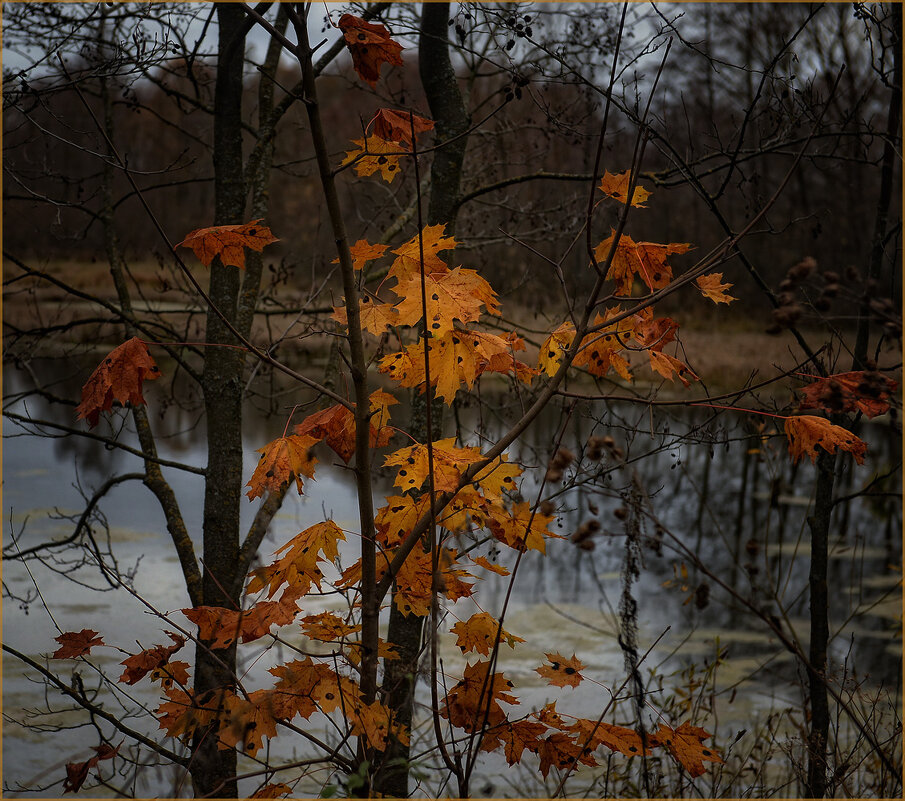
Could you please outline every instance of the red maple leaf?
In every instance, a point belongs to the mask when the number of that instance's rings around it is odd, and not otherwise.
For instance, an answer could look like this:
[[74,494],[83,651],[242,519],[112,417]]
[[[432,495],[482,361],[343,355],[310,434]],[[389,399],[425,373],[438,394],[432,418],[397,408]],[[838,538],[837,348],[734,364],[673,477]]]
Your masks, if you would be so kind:
[[105,645],[99,633],[90,629],[84,629],[79,632],[66,632],[53,639],[62,644],[60,648],[52,654],[52,658],[75,658],[89,652],[93,646]]
[[383,63],[402,66],[403,62],[400,53],[403,47],[392,40],[386,27],[378,23],[369,23],[362,19],[349,14],[342,14],[337,25],[343,33],[346,44],[351,54],[354,68],[360,77],[374,88],[380,75],[380,69]]
[[146,345],[140,338],[133,337],[110,352],[92,374],[82,388],[82,399],[77,408],[78,419],[87,418],[90,427],[97,426],[100,412],[112,409],[114,400],[135,405],[145,403],[142,393],[143,380],[152,380],[160,377],[160,371],[150,354]]
[[434,121],[416,115],[385,108],[380,108],[374,119],[374,134],[384,140],[412,144],[412,129],[416,137],[420,133],[434,129]]
[[182,242],[178,243],[177,247],[190,247],[196,256],[208,268],[218,255],[223,265],[235,266],[245,269],[245,247],[260,252],[268,245],[278,240],[267,226],[261,225],[261,218],[241,225],[224,225],[197,229],[188,234]]

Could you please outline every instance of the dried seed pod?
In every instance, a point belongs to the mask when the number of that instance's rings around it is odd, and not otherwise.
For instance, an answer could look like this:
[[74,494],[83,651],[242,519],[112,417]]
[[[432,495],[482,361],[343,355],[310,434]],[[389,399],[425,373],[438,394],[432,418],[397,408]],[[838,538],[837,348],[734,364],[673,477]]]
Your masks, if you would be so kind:
[[773,317],[776,325],[783,327],[791,327],[801,317],[803,310],[798,304],[779,307],[773,311]]
[[549,516],[553,515],[555,511],[555,506],[553,502],[548,499],[543,501],[542,501],[539,507],[539,510],[542,515]]
[[545,481],[552,483],[557,483],[561,481],[563,477],[563,471],[560,469],[552,466],[545,472]]
[[777,301],[781,307],[785,307],[790,306],[795,303],[796,298],[794,292],[785,291],[777,294]]
[[617,519],[621,520],[625,520],[628,516],[628,509],[623,506],[617,508],[613,510],[613,514]]
[[806,257],[789,269],[787,275],[789,279],[798,282],[805,280],[817,267],[817,263],[815,259],[811,257]]
[[550,466],[564,469],[570,465],[575,459],[575,455],[568,449],[564,447],[559,447],[550,462]]

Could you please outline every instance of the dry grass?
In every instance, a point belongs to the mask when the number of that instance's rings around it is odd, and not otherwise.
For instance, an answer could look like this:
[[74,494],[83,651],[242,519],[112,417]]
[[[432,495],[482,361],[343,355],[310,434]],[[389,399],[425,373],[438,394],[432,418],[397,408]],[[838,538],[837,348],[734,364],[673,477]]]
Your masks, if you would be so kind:
[[[737,309],[721,307],[720,312],[705,319],[698,313],[683,322],[681,310],[672,314],[680,324],[681,347],[667,346],[666,351],[686,361],[712,391],[739,388],[754,375],[755,383],[779,375],[804,361],[805,356],[792,335],[787,332],[774,336],[764,333],[765,320]],[[31,278],[11,284],[4,293],[3,321],[20,329],[35,326],[41,321],[58,325],[86,317],[110,317],[109,313],[94,304],[73,298],[62,289],[39,279]],[[115,292],[106,261],[92,262],[55,260],[42,263],[34,261],[29,264],[77,289],[116,304]],[[188,295],[172,288],[178,279],[172,271],[153,261],[130,263],[129,271],[141,294],[155,306],[159,303],[172,312],[185,307]],[[528,343],[528,351],[520,357],[531,364],[536,363],[537,347],[547,333],[563,319],[556,314],[538,315],[510,297],[502,304],[505,317],[500,326],[521,332]],[[116,340],[118,326],[110,324],[100,327],[80,327],[63,336],[67,344],[87,341]],[[661,384],[659,378],[651,373],[642,354],[634,354],[631,359],[636,385]],[[815,350],[830,338],[827,330],[804,330],[804,336]],[[310,328],[302,346],[312,355],[329,341],[323,336],[311,336]],[[271,331],[283,331],[293,316],[270,317]],[[302,296],[301,290],[282,287],[279,296],[291,305],[293,295]],[[672,386],[667,381],[659,390],[667,394],[681,394],[684,390],[679,382]],[[8,280],[21,274],[18,266],[4,264],[4,277]],[[191,335],[201,336],[202,315],[194,314]],[[255,341],[265,341],[268,336],[266,325],[255,327]],[[198,265],[199,278],[206,284],[206,269]],[[41,351],[53,346],[51,342],[44,340]],[[167,315],[172,321],[183,315]],[[137,300],[136,309],[145,305]]]

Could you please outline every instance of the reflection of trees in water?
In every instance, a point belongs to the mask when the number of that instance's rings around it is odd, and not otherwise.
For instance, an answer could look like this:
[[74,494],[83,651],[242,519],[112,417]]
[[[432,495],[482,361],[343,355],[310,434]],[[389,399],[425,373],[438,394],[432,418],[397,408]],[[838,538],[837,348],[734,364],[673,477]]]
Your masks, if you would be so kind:
[[[572,465],[561,484],[546,486],[543,494],[557,505],[556,531],[567,539],[548,542],[546,558],[530,558],[523,567],[515,592],[523,603],[579,604],[611,617],[620,593],[618,577],[624,559],[624,529],[619,516],[634,475],[643,489],[649,510],[741,595],[773,613],[801,619],[807,613],[808,535],[806,521],[814,471],[808,463],[791,464],[783,437],[764,437],[760,419],[720,410],[621,404],[551,409],[542,421],[513,446],[511,458],[529,466],[542,466],[549,461],[551,444],[563,423],[568,427],[562,443],[582,457]],[[900,563],[901,506],[896,494],[898,478],[891,466],[901,462],[901,445],[882,424],[862,424],[856,433],[869,443],[868,464],[857,471],[849,460],[842,473],[837,495],[854,495],[875,475],[893,474],[877,482],[873,493],[838,505],[831,545],[838,555],[829,564],[831,619],[837,632],[833,658],[848,661],[849,670],[869,672],[875,680],[897,675],[899,660],[889,647],[889,621],[878,614],[860,613],[889,590],[877,580],[891,574],[889,566]],[[763,631],[763,624],[720,589],[709,585],[706,605],[696,591],[705,581],[689,563],[684,594],[673,579],[682,561],[667,538],[648,520],[641,521],[643,566],[636,590],[643,639],[656,637],[667,624],[676,631],[709,630]],[[96,484],[127,467],[135,457],[86,438],[61,436],[53,440],[54,454],[60,464],[78,463],[86,484]],[[502,395],[458,408],[459,433],[470,443],[492,435],[523,404],[518,397]],[[176,458],[201,444],[196,410],[174,404],[156,423],[168,453]],[[33,362],[32,368],[55,382],[54,393],[77,399],[84,369],[61,370],[58,361]],[[599,462],[587,458],[587,440],[594,435],[610,435],[624,455],[622,461],[607,451]],[[567,538],[590,519],[600,521],[592,551],[577,547]],[[271,423],[265,414],[249,415],[249,437],[265,440]],[[39,395],[27,400],[34,418],[54,420],[51,403]],[[506,581],[485,581],[489,608],[501,603]],[[733,656],[757,655],[762,645],[735,643]],[[539,486],[530,470],[521,491],[532,500]],[[18,375],[10,369],[6,388],[17,391]]]
[[[585,458],[572,465],[562,484],[544,488],[559,510],[555,531],[567,537],[592,518],[601,524],[592,550],[581,550],[567,539],[548,542],[546,558],[533,558],[523,568],[517,592],[523,603],[577,604],[599,610],[609,619],[618,600],[624,555],[624,534],[622,520],[633,476],[646,493],[644,502],[659,520],[741,596],[769,614],[791,621],[799,637],[806,640],[809,534],[807,522],[815,472],[809,462],[791,463],[784,436],[768,436],[773,427],[743,414],[687,408],[653,411],[644,405],[623,404],[573,412],[562,444],[581,455],[590,435],[611,435],[625,455],[622,462],[607,453],[599,463]],[[834,634],[831,669],[862,677],[869,672],[874,682],[888,681],[899,674],[900,659],[889,647],[889,621],[869,608],[885,596],[898,597],[898,589],[882,582],[900,560],[900,542],[888,532],[902,529],[899,499],[867,495],[839,504],[833,522],[829,571],[831,629]],[[708,631],[767,633],[764,623],[719,587],[712,585],[689,564],[687,578],[675,580],[684,559],[649,519],[642,522],[643,566],[636,590],[644,641],[651,641],[669,624],[675,632]],[[900,445],[883,424],[862,425],[858,433],[869,445],[869,462],[856,473],[850,460],[845,466],[837,495],[853,495],[870,480],[871,471],[881,474],[900,461]],[[543,465],[567,412],[562,408],[518,443],[517,459],[528,464]],[[732,657],[763,656],[773,648],[783,661],[789,659],[778,643],[768,646],[758,641],[732,643]],[[476,415],[471,424],[491,428],[507,409],[496,405],[493,423]],[[794,676],[781,672],[760,678],[787,683]],[[489,592],[491,606],[499,601],[506,585],[499,581],[497,598]],[[533,498],[536,484],[521,489],[526,498]],[[880,487],[885,492],[896,492],[891,484]]]

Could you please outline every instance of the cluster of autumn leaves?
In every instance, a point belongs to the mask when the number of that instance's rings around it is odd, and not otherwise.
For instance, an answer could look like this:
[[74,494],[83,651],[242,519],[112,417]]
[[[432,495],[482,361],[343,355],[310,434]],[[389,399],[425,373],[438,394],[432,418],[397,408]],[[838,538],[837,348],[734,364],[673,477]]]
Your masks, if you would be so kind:
[[[361,657],[353,599],[362,575],[360,561],[346,567],[331,585],[349,595],[351,612],[302,615],[298,602],[326,581],[324,567],[335,563],[345,532],[329,519],[306,529],[276,550],[273,561],[252,571],[246,590],[256,600],[244,611],[207,606],[181,610],[210,648],[219,649],[264,638],[276,627],[295,625],[299,634],[326,647],[329,657],[299,659],[271,668],[274,684],[258,690],[222,690],[200,696],[191,690],[188,663],[175,659],[187,638],[167,631],[173,645],[158,645],[127,657],[120,681],[131,685],[146,678],[158,684],[165,699],[156,712],[166,734],[186,740],[211,726],[223,748],[239,747],[252,756],[287,723],[319,713],[342,715],[349,734],[365,738],[372,748],[384,750],[390,735],[404,741],[408,735],[379,701],[365,705],[353,676]],[[541,344],[536,367],[515,358],[527,348],[515,331],[502,335],[474,327],[484,314],[501,314],[493,288],[474,270],[448,264],[439,254],[453,250],[457,242],[439,226],[429,226],[389,254],[394,257],[379,287],[361,292],[361,327],[385,343],[394,336],[400,349],[379,359],[379,370],[401,387],[428,387],[449,405],[462,385],[470,389],[484,373],[499,373],[528,384],[542,374],[554,376],[575,338],[575,326],[566,320]],[[459,729],[479,736],[484,751],[501,750],[510,765],[519,762],[526,751],[539,756],[541,772],[597,764],[599,747],[632,757],[662,746],[694,777],[704,773],[704,761],[721,762],[716,752],[702,744],[711,735],[687,723],[646,733],[592,719],[559,714],[554,703],[520,718],[502,708],[520,703],[504,673],[493,672],[495,648],[525,642],[483,610],[450,627],[460,651],[481,657],[465,665],[461,679],[446,692],[438,713]],[[483,528],[499,543],[516,551],[544,550],[552,517],[514,500],[522,468],[499,456],[460,489],[463,473],[483,457],[478,447],[460,446],[451,438],[431,443],[434,491],[458,492],[437,518],[447,544],[456,533]],[[633,378],[625,350],[645,351],[652,372],[688,386],[698,376],[664,348],[675,340],[678,323],[667,317],[656,318],[651,307],[630,313],[615,305],[596,317],[571,364],[601,378],[612,370],[627,381]],[[262,455],[248,483],[249,500],[282,490],[293,481],[300,494],[315,470],[314,448],[322,441],[346,464],[355,454],[355,418],[350,406],[338,404],[310,415],[259,450]],[[508,569],[481,556],[442,546],[439,577],[433,574],[431,552],[418,543],[395,575],[394,602],[404,615],[427,616],[435,592],[452,604],[474,593],[474,581],[489,572],[508,576]],[[379,580],[393,559],[393,554],[430,506],[428,446],[415,442],[385,456],[384,466],[396,469],[396,489],[375,515]],[[86,382],[77,414],[93,427],[114,402],[143,404],[142,384],[161,375],[144,342],[135,337],[112,351]],[[595,248],[597,263],[608,262],[615,297],[631,298],[638,280],[651,292],[667,287],[674,277],[669,258],[689,251],[690,244],[638,242],[613,234]],[[361,175],[378,175],[391,182],[399,171],[399,160],[432,121],[383,108],[373,120],[374,133],[357,142],[345,160]],[[243,225],[199,229],[179,244],[191,248],[202,263],[244,266],[245,248],[260,250],[276,239],[260,219]],[[399,50],[384,27],[346,14],[338,21],[360,77],[374,85],[383,63],[400,63]],[[893,383],[882,384],[867,401],[858,389],[864,374],[851,373],[822,379],[805,388],[802,409],[840,407],[873,415],[885,411]],[[860,463],[866,446],[856,436],[818,416],[795,416],[785,419],[791,455],[815,458],[816,448],[849,450]],[[370,395],[370,445],[385,448],[397,430],[390,424],[390,408],[398,401],[380,388]],[[583,679],[581,661],[551,652],[536,673],[555,687],[577,687]],[[625,174],[604,174],[599,189],[607,199],[643,208],[650,193]],[[55,658],[77,658],[104,644],[96,631],[61,634]],[[387,256],[388,246],[360,241],[350,248],[356,272]],[[717,304],[733,301],[719,272],[696,279],[700,293]],[[67,789],[77,790],[87,773],[87,763],[72,763]],[[392,644],[380,642],[380,657],[394,659]],[[266,795],[289,793],[286,785],[268,785]],[[346,326],[346,307],[337,307],[332,318]],[[406,345],[403,337],[421,327],[421,333]]]

